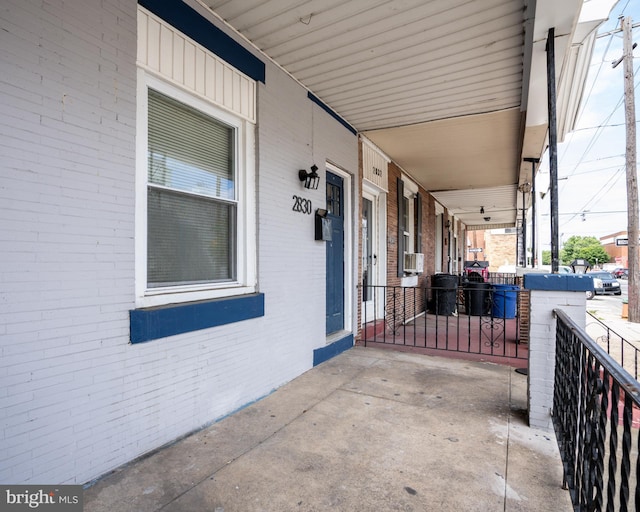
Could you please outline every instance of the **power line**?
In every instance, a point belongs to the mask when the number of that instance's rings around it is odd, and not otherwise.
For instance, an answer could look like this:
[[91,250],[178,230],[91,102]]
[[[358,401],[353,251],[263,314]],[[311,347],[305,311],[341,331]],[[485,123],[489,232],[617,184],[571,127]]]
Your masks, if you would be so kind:
[[[578,161],[568,176],[572,175],[581,163],[588,152],[592,149],[603,132],[604,128],[624,101],[624,95],[623,93],[613,109],[599,125],[595,129],[596,131],[590,140],[587,146],[583,151]],[[606,54],[612,39],[611,37],[605,51],[596,76],[592,83],[592,87],[583,104],[585,108],[595,84],[598,76],[602,68]],[[563,186],[559,193],[564,192],[565,186]],[[634,88],[638,88],[638,83],[634,83]],[[572,139],[575,132],[574,131],[570,135]],[[567,152],[564,152],[562,159],[566,156]],[[583,114],[585,109],[582,109],[580,116]]]
[[[615,35],[622,32],[622,29],[615,29],[610,31],[597,34],[595,39],[598,39],[604,37]],[[637,24],[633,24],[631,28],[636,28],[640,27],[640,23],[635,23]]]
[[[612,170],[619,170],[620,168],[617,164],[616,166],[612,166],[595,169],[572,174],[571,177],[580,176],[588,174],[599,173]],[[567,179],[571,176],[561,176],[557,179]],[[624,157],[624,155],[618,155],[619,158],[620,156]]]
[[[586,211],[572,212],[563,212],[558,215],[575,215],[573,216],[582,215],[599,215],[614,214],[618,214],[627,213],[627,210],[622,210],[602,211],[598,211],[584,210]],[[549,216],[549,213],[542,213],[541,216]]]
[[[602,124],[596,129],[596,133],[592,137],[573,169],[565,178],[568,178],[573,176],[579,165],[581,165],[586,155],[594,146],[597,140],[603,132],[604,129]],[[624,102],[624,93],[622,95],[609,115],[605,118],[604,123],[606,124],[611,118],[616,111]],[[601,189],[595,193],[593,197],[587,201],[585,208],[596,199],[603,189]],[[564,183],[560,193],[564,192],[566,185]],[[607,190],[607,192],[612,188],[613,184],[611,184]],[[638,86],[638,83],[634,84],[634,88]],[[568,222],[574,219],[570,218]],[[620,169],[616,174],[621,171]]]

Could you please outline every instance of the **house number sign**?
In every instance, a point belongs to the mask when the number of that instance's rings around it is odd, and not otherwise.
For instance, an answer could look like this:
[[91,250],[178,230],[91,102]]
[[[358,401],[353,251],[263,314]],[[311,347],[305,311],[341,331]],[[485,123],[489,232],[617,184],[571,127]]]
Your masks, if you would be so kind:
[[292,209],[295,212],[299,212],[305,214],[311,214],[312,210],[312,204],[311,200],[300,197],[294,194],[293,196],[294,203]]

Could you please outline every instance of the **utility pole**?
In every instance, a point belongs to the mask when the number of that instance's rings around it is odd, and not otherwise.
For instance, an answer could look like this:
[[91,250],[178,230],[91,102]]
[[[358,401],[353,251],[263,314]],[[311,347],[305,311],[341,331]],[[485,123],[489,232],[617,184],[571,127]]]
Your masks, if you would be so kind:
[[640,323],[640,305],[639,294],[640,272],[638,245],[639,239],[637,170],[636,157],[636,122],[634,88],[633,50],[635,46],[632,42],[632,24],[631,17],[625,17],[621,22],[623,34],[623,58],[613,63],[614,69],[622,60],[624,76],[624,95],[626,130],[626,178],[627,182],[628,238],[628,267],[629,271],[628,292],[628,318],[630,322]]

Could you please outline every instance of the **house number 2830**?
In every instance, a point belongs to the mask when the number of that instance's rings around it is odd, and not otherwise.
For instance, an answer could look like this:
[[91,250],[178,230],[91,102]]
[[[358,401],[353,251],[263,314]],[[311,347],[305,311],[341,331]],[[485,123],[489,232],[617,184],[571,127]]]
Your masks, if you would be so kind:
[[299,197],[298,195],[293,195],[294,204],[292,210],[298,212],[305,214],[311,214],[312,208],[312,204],[311,200]]

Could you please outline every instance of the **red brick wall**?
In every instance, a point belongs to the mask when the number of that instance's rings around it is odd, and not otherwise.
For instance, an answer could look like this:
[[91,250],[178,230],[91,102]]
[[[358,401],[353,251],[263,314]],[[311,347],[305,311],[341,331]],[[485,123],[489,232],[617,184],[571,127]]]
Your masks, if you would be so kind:
[[[398,210],[397,181],[402,175],[402,170],[392,161],[388,166],[388,187],[386,211],[387,219],[386,247],[387,257],[387,276],[386,285],[391,287],[400,287],[401,279],[397,274],[398,270]],[[429,276],[433,275],[435,271],[436,227],[435,200],[424,188],[419,187],[419,191],[422,201],[422,245],[419,250],[424,254],[424,272],[418,276],[418,287],[422,289],[429,284]],[[404,290],[397,288],[395,294],[390,290],[387,296],[386,314],[387,328],[393,329],[395,324],[408,319],[423,311],[426,305],[424,292],[411,289]],[[358,234],[358,283],[362,283],[362,236]],[[361,304],[362,289],[358,288],[358,326],[361,325],[362,317]],[[361,201],[356,225],[360,228],[362,201]],[[362,150],[360,145],[359,152],[359,164],[362,169]],[[361,198],[362,184],[358,183],[358,192]],[[356,337],[360,339],[360,331]]]
[[[402,172],[396,164],[392,162],[389,165],[389,177],[387,203],[387,286],[399,286],[401,279],[397,276],[398,234],[398,213],[397,190],[397,179],[401,178]],[[435,273],[435,235],[436,231],[435,224],[435,199],[423,188],[419,186],[419,192],[422,199],[422,246],[420,250],[425,256],[425,266],[424,271],[419,277],[419,285],[424,286],[426,277]]]
[[395,163],[391,162],[388,167],[388,184],[387,209],[387,286],[400,286],[400,279],[397,275],[398,269],[397,261],[398,245],[398,216],[397,185],[397,179],[401,177],[401,171]]

